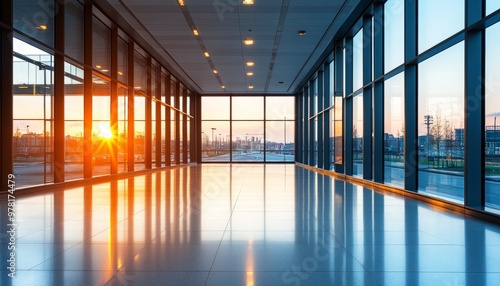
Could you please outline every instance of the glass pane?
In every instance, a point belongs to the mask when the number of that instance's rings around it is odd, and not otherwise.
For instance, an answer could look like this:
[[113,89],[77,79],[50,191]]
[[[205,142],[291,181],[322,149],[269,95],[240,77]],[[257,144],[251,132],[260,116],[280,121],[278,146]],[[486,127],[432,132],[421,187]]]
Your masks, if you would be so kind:
[[353,91],[355,91],[363,86],[363,28],[353,37]]
[[[137,91],[147,92],[147,62],[146,58],[136,51],[135,52],[135,56],[134,77],[134,85],[135,83],[134,89]],[[175,86],[172,87],[175,88]]]
[[257,97],[251,96],[253,97],[232,97],[232,120],[264,120],[264,106],[263,97]]
[[92,52],[93,62],[93,68],[107,75],[110,75],[111,65],[111,30],[96,18],[94,16],[93,23],[93,37],[92,42],[93,48]]
[[353,148],[353,175],[360,177],[362,176],[363,164],[363,157],[362,159],[363,151],[363,94],[359,94],[353,98]]
[[84,30],[84,18],[83,16],[84,12],[83,5],[79,1],[75,0],[67,0],[64,8],[65,14],[65,47],[64,47],[66,55],[67,55],[80,62],[83,62],[84,58]]
[[331,106],[335,105],[334,104],[335,85],[334,76],[334,71],[335,73],[334,66],[334,61],[332,61],[329,66],[330,71],[329,75],[330,75],[329,81],[330,89],[330,94],[327,96],[330,96],[331,100]]
[[146,144],[145,137],[145,111],[146,105],[145,97],[138,95],[134,95],[134,114],[135,118],[134,127],[134,158],[135,164],[134,166],[135,170],[141,170],[145,168],[144,160],[145,158],[145,148]]
[[388,72],[404,62],[404,0],[388,0],[384,6],[384,68],[385,72]]
[[217,161],[230,161],[230,140],[229,136],[230,132],[230,121],[202,121],[202,130],[201,134],[202,142],[202,162]]
[[110,174],[111,154],[112,135],[109,121],[93,121],[92,130],[92,140],[93,154],[92,158],[93,168],[93,176],[107,175]]
[[127,171],[128,147],[128,89],[118,88],[118,128],[117,132],[118,136],[117,140],[118,154],[118,171],[119,173]]
[[230,114],[230,101],[229,97],[222,97],[202,96],[202,120],[229,120]]
[[233,157],[233,161],[264,161],[264,126],[262,121],[233,121],[232,124]]
[[335,109],[334,123],[335,127],[334,128],[335,133],[334,138],[334,144],[335,164],[343,164],[343,98],[339,96],[335,98],[335,104],[334,111]]
[[419,100],[418,111],[419,159],[419,191],[440,196],[463,204],[464,179],[463,174],[463,150],[459,139],[464,129],[463,125],[464,121],[464,44],[462,42],[419,64],[418,71],[418,96]]
[[13,24],[14,28],[34,39],[46,44],[52,48],[54,44],[54,25],[55,5],[54,0],[39,1],[27,0],[17,0],[13,2]]
[[119,81],[126,84],[128,83],[128,45],[123,39],[119,38],[118,39],[118,73],[117,71]]
[[295,125],[295,121],[266,121],[266,161],[294,161],[294,147]]
[[286,119],[290,120],[294,119],[295,115],[295,97],[277,97],[267,96],[266,99],[266,120],[286,120]]
[[93,79],[93,89],[92,116],[93,120],[110,120],[110,101],[111,87],[110,82],[104,80],[98,77],[94,76]]
[[424,51],[444,40],[464,28],[464,0],[442,0],[438,1],[430,0],[418,0],[418,49],[419,53]]
[[111,88],[110,82],[104,80],[104,79],[94,76],[93,79],[92,115],[93,122],[92,133],[92,142],[93,152],[92,156],[93,164],[93,175],[96,176],[110,174],[111,156],[112,145],[114,141],[113,139],[113,135],[110,124],[111,110],[110,102]]
[[500,9],[500,1],[496,0],[486,0],[486,15],[488,15],[497,10]]
[[[498,179],[500,172],[500,99],[497,94],[500,94],[500,87],[498,84],[500,81],[500,71],[498,68],[500,65],[500,55],[498,51],[500,47],[500,24],[498,23],[486,29],[486,74],[485,115],[485,139],[486,143],[485,154],[485,170],[486,176],[485,189],[485,202],[486,206],[491,207],[500,208],[500,197],[498,193],[500,190]],[[463,141],[459,143],[463,146]]]
[[84,128],[83,124],[83,120],[79,121],[66,121],[65,124],[65,180],[70,180],[79,179],[83,178],[83,156],[84,152],[83,149],[84,143],[83,136]]
[[330,152],[329,156],[331,164],[330,163],[330,168],[332,169],[334,168],[335,158],[335,109],[333,108],[334,109],[330,109],[330,120],[329,141]]
[[83,178],[83,135],[84,131],[83,122],[84,116],[83,77],[83,70],[69,63],[65,63],[65,70],[66,74],[65,81],[65,161],[65,180],[79,179]]
[[[52,111],[53,74],[51,70],[53,66],[53,57],[39,49],[20,40],[14,38],[13,47],[16,53],[22,54],[22,58],[13,57],[13,138],[13,167],[16,178],[16,188],[53,182],[53,136]],[[29,62],[24,60],[24,56],[29,58]]]
[[404,188],[404,73],[402,73],[388,80],[384,84],[384,155],[384,183]]
[[318,131],[319,133],[318,126],[318,117],[315,117],[314,120],[313,134],[314,140],[312,148],[313,148],[314,153],[314,157],[312,162],[310,162],[312,166],[318,166]]

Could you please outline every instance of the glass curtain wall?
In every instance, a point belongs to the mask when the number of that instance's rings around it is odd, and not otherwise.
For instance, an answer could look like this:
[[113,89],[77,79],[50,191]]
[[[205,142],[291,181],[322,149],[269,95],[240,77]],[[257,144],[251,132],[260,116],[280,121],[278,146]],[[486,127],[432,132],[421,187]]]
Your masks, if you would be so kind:
[[[265,142],[264,131],[264,97],[260,96],[252,96],[250,97],[232,97],[232,141],[237,141],[232,152],[232,161],[264,161],[264,146]],[[219,136],[224,136],[226,135],[219,132]],[[239,140],[235,140],[238,136]]]
[[[498,51],[500,48],[500,22],[486,29],[486,46],[485,50],[486,54],[485,68],[486,72],[485,83],[485,149],[485,202],[486,206],[500,209],[500,99],[498,96],[500,93],[500,71],[498,68],[500,65],[500,55]],[[463,140],[459,140],[458,144],[463,146]]]
[[[11,76],[13,80],[12,149],[5,151],[13,155],[13,169],[16,176],[16,187],[20,188],[49,183],[74,180],[120,172],[144,169],[154,162],[156,151],[164,152],[165,146],[158,146],[157,139],[147,143],[146,132],[151,127],[149,138],[156,139],[156,135],[161,136],[161,145],[165,145],[166,132],[172,132],[174,140],[180,138],[170,124],[183,131],[185,144],[189,146],[192,125],[187,122],[193,119],[189,111],[189,100],[167,110],[176,114],[181,107],[185,114],[183,119],[173,116],[170,123],[166,124],[167,101],[166,76],[162,76],[161,85],[157,81],[156,73],[160,70],[159,63],[143,50],[123,31],[108,19],[94,7],[86,10],[80,0],[65,0],[63,25],[55,26],[56,11],[50,11],[57,8],[54,0],[40,1],[13,0],[13,67]],[[160,85],[163,109],[159,115],[154,108],[149,119],[146,112],[147,104],[158,94]],[[59,28],[63,38],[64,50],[57,50],[53,36]],[[168,75],[168,80],[172,80],[172,95],[176,94],[177,79]],[[183,95],[197,96],[180,83],[184,90]],[[134,62],[134,74],[129,74],[129,62]],[[146,148],[151,148],[151,158],[146,158]],[[133,158],[136,168],[128,164],[128,158]],[[171,154],[161,156],[174,158],[176,148]],[[92,43],[86,43],[85,35],[89,35]],[[161,123],[161,134],[155,134],[157,128]],[[62,120],[55,122],[54,118],[62,114]],[[84,57],[87,51],[93,56],[89,59]],[[112,63],[112,55],[117,55],[117,61]],[[131,45],[136,48],[131,54]],[[62,80],[57,83],[58,75]],[[65,100],[58,100],[62,95]],[[190,155],[185,149],[185,156]],[[118,45],[112,46],[114,40]],[[86,26],[85,19],[90,21]]]
[[293,162],[295,150],[295,98],[290,96],[202,96],[202,127],[201,136],[202,162],[208,162]]
[[384,82],[384,183],[402,188],[404,188],[404,72],[389,79]]
[[[202,108],[202,121],[201,142],[202,152],[201,156],[203,162],[220,161],[225,162],[230,161],[230,154],[231,148],[227,145],[220,146],[217,137],[219,133],[225,135],[230,134],[230,96],[203,96],[201,104]],[[233,145],[233,149],[241,149],[242,143],[242,138],[238,136],[235,140],[228,139]]]
[[266,105],[266,127],[265,131],[266,145],[266,161],[289,162],[293,162],[294,158],[295,146],[294,142],[295,134],[295,101],[294,97],[278,97],[268,96],[265,97]]
[[13,66],[13,149],[14,173],[16,177],[16,187],[49,183],[54,180],[53,147],[53,65],[53,55],[37,48],[29,43],[14,38],[13,47],[14,51]]
[[419,138],[418,185],[419,191],[442,196],[463,203],[464,193],[464,164],[463,151],[457,144],[457,134],[461,134],[464,127],[464,44],[462,42],[450,48],[419,64],[418,96],[419,100],[418,111],[418,132]]

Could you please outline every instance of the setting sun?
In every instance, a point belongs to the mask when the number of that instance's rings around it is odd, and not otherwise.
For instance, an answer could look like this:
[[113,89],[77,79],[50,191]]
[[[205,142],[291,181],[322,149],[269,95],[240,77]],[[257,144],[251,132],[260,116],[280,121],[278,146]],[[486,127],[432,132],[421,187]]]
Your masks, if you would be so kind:
[[105,124],[101,124],[99,128],[100,134],[103,138],[107,139],[111,139],[113,136],[110,126]]

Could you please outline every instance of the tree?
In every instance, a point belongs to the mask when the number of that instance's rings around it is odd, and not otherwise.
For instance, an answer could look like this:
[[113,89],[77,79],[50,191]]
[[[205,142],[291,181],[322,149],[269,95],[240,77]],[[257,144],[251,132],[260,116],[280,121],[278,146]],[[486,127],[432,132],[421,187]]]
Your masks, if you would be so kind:
[[439,108],[436,111],[433,124],[430,130],[430,134],[432,137],[432,143],[435,144],[437,153],[437,161],[439,167],[441,152],[440,154],[441,148],[440,149],[441,142],[445,137],[445,123],[442,118],[441,111]]

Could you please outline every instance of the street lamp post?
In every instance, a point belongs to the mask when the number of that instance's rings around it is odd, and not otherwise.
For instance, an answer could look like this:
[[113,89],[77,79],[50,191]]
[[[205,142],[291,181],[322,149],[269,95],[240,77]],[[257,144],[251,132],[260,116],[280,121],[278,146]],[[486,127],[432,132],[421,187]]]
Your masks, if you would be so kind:
[[214,143],[215,142],[214,139],[214,131],[217,129],[215,128],[211,128],[212,132],[212,146],[214,147],[215,146]]
[[[425,115],[424,118],[424,123],[427,127],[427,161],[429,160],[430,148],[429,140],[430,132],[430,125],[434,124],[433,123],[433,116],[431,115]],[[426,163],[429,164],[429,163],[430,162]]]

